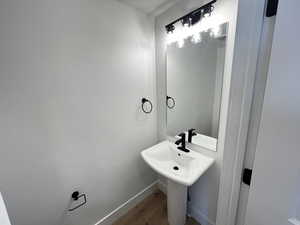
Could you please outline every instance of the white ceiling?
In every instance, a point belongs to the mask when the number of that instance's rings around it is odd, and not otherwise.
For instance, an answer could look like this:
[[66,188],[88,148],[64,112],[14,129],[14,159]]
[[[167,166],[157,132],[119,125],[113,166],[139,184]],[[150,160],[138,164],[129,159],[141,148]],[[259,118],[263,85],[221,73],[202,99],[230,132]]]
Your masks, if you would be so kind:
[[211,0],[117,0],[119,1],[126,4],[138,9],[142,11],[147,14],[159,15],[161,13],[165,11],[175,4],[180,2],[184,4],[182,4],[182,8],[187,11],[192,10],[201,6],[209,2]]
[[153,13],[155,13],[155,11],[160,10],[163,8],[169,7],[178,1],[179,0],[118,0],[121,2],[125,3],[142,11],[148,14]]

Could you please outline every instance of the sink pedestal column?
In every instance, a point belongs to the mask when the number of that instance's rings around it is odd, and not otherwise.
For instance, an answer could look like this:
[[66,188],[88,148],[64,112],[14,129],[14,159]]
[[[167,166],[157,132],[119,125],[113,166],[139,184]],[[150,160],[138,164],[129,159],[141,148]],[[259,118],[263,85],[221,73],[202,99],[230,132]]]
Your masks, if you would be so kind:
[[167,200],[168,216],[168,220],[170,225],[185,225],[186,220],[187,204],[187,186],[168,180],[167,189]]

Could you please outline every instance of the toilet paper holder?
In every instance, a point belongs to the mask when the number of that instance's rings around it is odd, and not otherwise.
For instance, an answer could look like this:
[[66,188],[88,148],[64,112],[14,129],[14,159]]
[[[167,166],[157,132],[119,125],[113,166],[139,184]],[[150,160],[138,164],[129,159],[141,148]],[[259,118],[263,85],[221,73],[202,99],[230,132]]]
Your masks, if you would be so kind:
[[84,193],[80,194],[79,191],[74,191],[71,196],[72,200],[75,201],[76,201],[82,198],[85,199],[83,200],[85,201],[80,204],[74,207],[69,209],[68,211],[73,211],[86,204],[87,203],[87,199],[85,194]]

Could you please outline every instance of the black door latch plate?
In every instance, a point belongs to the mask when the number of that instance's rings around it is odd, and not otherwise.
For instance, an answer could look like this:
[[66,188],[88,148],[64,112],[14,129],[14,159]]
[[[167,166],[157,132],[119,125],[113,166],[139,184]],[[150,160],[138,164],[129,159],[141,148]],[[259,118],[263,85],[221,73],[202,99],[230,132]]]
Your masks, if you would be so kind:
[[268,0],[267,4],[266,13],[266,17],[271,17],[276,15],[277,13],[278,4],[278,0]]
[[252,169],[246,168],[243,170],[242,180],[244,184],[245,182],[245,184],[250,186],[251,182],[252,174]]

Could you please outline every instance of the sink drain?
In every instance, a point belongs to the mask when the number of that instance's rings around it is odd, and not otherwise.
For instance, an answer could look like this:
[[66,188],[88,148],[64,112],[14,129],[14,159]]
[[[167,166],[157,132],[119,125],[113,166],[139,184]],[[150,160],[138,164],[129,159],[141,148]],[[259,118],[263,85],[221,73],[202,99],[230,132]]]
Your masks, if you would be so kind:
[[174,170],[178,170],[180,169],[176,166],[174,166],[173,168]]

